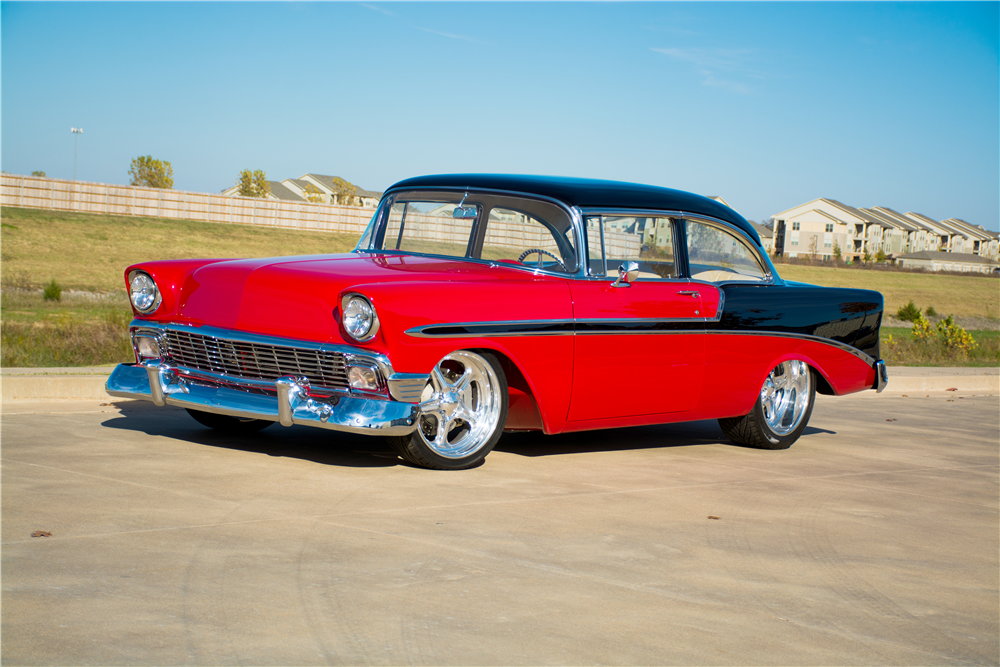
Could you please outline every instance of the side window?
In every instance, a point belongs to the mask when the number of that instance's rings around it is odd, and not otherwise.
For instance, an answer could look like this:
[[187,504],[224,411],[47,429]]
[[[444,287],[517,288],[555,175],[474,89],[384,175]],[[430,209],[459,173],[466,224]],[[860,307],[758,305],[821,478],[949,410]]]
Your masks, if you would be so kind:
[[764,280],[766,273],[757,259],[756,255],[744,241],[734,234],[717,226],[690,220],[687,223],[687,243],[689,268],[692,279],[716,283],[734,281],[758,282]]
[[616,276],[619,264],[633,260],[639,264],[639,280],[662,279],[669,279],[677,277],[674,241],[675,241],[674,222],[670,218],[658,217],[604,216],[603,220],[604,224],[604,246],[607,259],[607,275]]
[[530,267],[537,267],[556,272],[572,272],[576,270],[576,256],[572,226],[562,235],[551,225],[527,213],[501,207],[494,207],[490,211],[482,246],[481,259],[509,262],[520,262]]

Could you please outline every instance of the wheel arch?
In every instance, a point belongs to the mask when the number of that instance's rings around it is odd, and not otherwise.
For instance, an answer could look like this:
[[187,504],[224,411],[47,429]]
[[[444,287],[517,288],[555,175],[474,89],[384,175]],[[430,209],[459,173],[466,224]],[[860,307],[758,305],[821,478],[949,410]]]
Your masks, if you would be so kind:
[[478,354],[488,353],[494,355],[504,372],[508,387],[508,410],[506,430],[546,430],[542,413],[537,397],[537,391],[519,363],[506,351],[490,347],[470,347],[469,350]]

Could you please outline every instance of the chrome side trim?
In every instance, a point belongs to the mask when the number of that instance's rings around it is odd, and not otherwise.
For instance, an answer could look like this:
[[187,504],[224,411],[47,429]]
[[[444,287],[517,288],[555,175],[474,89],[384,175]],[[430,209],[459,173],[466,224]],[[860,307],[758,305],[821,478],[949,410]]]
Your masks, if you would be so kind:
[[665,328],[676,324],[703,325],[714,318],[594,318],[590,319],[576,319],[476,322],[454,323],[442,323],[420,326],[405,330],[407,335],[418,338],[484,338],[522,336],[567,336],[580,335],[690,333],[694,331],[703,332],[704,328],[687,327],[675,330]]
[[[302,425],[369,435],[408,435],[415,429],[418,409],[416,404],[349,396],[334,396],[326,398],[311,398],[306,395],[307,387],[300,378],[283,377],[271,384],[271,393],[254,393],[223,386],[206,386],[175,375],[175,370],[158,363],[149,363],[144,366],[123,364],[116,367],[107,380],[106,389],[110,396],[152,401],[158,405],[170,405],[246,419],[277,421],[285,425]],[[155,402],[158,394],[163,403]]]
[[573,335],[573,319],[560,319],[558,320],[532,320],[454,323],[439,323],[415,327],[404,331],[407,335],[418,338],[479,338],[486,337]]
[[811,335],[785,332],[762,331],[716,330],[708,330],[707,334],[742,336],[761,336],[787,338],[805,340],[829,345],[840,349],[849,353],[873,367],[875,366],[876,360],[860,350],[847,344],[829,339]]

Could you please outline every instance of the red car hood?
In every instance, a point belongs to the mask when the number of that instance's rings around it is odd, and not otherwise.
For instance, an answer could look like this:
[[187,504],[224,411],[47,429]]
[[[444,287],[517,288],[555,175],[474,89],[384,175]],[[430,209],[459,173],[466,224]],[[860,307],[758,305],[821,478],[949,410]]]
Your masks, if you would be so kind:
[[477,283],[481,291],[490,292],[489,284],[499,287],[501,283],[534,281],[534,276],[515,269],[507,270],[473,262],[411,256],[347,254],[219,261],[197,268],[185,280],[179,296],[178,313],[181,320],[200,325],[207,325],[278,336],[318,341],[342,342],[339,319],[340,295],[360,285],[369,287],[366,295],[373,291],[385,293],[386,289],[374,287],[379,283],[422,283],[426,286]]

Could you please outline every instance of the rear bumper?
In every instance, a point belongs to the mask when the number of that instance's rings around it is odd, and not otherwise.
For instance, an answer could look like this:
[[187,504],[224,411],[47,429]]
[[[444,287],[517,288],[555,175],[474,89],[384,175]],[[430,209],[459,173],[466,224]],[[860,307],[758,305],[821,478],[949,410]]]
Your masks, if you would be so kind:
[[416,404],[390,400],[338,395],[319,398],[309,397],[307,379],[299,377],[282,377],[273,382],[255,382],[244,387],[226,386],[200,374],[194,374],[156,362],[147,362],[140,365],[123,364],[116,367],[105,384],[108,394],[115,397],[148,400],[159,406],[171,405],[241,418],[276,421],[285,426],[302,425],[361,434],[394,436],[410,434],[415,428],[418,409]]
[[876,374],[876,379],[874,387],[879,394],[887,386],[888,380],[888,375],[887,368],[883,360],[879,360],[875,362],[874,367]]

